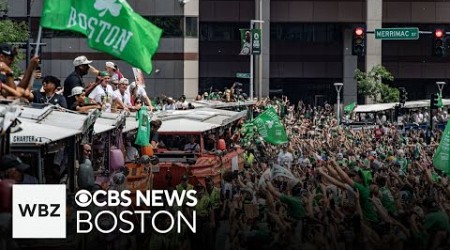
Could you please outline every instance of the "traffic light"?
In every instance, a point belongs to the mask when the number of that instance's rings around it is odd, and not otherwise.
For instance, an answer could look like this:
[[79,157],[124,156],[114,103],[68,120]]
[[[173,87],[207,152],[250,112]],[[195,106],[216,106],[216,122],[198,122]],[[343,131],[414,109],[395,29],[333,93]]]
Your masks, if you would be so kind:
[[358,27],[354,29],[352,35],[352,55],[362,56],[365,55],[366,33],[365,35],[365,29],[361,27]]
[[445,57],[447,54],[447,50],[446,33],[444,30],[440,29],[435,29],[433,33],[433,46],[432,55],[438,57]]
[[400,92],[400,103],[404,105],[407,100],[407,97],[408,93],[407,93],[405,88],[401,87],[403,88],[399,88]]
[[438,107],[438,101],[439,97],[438,94],[435,93],[431,95],[430,105],[430,109],[437,109]]

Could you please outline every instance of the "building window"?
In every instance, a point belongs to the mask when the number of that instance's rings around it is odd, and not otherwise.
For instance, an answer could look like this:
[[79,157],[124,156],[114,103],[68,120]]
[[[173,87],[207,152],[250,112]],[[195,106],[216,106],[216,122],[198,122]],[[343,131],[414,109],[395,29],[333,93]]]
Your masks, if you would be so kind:
[[147,19],[155,25],[162,29],[163,31],[162,37],[183,37],[183,18],[180,16],[148,16]]
[[185,17],[185,36],[188,37],[198,37],[198,18],[196,17]]
[[219,42],[230,41],[240,41],[240,28],[248,28],[248,23],[209,23],[201,22],[200,25],[200,41],[215,41]]
[[271,23],[271,40],[276,41],[310,42],[319,43],[331,43],[337,40],[342,39],[342,24],[315,23]]

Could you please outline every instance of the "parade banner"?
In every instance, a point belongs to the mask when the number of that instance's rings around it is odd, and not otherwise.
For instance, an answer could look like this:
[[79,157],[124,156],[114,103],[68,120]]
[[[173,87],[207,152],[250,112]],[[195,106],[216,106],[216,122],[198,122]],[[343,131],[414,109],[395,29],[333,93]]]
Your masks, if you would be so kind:
[[253,124],[257,127],[259,133],[263,138],[264,140],[268,142],[276,145],[281,144],[289,142],[288,141],[284,125],[281,123],[278,115],[273,107],[269,107],[269,108],[259,115],[253,120]]
[[261,54],[261,29],[253,29],[251,30],[252,36],[252,41],[251,39],[252,46],[251,53],[255,55],[257,55]]
[[133,11],[129,4],[124,0],[45,0],[44,2],[40,26],[47,28],[59,30],[68,30],[78,32],[86,36],[90,47],[97,50],[107,53],[127,62],[136,67],[142,69],[145,73],[150,74],[152,70],[151,58],[156,52],[158,48],[162,30]]
[[240,55],[250,55],[252,51],[252,45],[251,43],[252,33],[250,29],[240,29],[241,39],[241,48]]
[[448,122],[445,129],[438,147],[435,153],[433,158],[433,162],[434,168],[438,169],[445,172],[449,177],[450,175],[450,122]]

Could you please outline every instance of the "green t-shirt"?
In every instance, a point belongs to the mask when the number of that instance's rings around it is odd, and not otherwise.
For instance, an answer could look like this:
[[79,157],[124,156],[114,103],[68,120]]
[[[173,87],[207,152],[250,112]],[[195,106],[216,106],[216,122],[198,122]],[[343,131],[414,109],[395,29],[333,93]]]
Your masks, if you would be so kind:
[[305,210],[304,208],[301,200],[297,198],[283,194],[283,195],[280,196],[280,201],[286,204],[287,206],[287,211],[288,215],[295,219],[299,219],[298,220],[302,219],[305,215]]
[[379,190],[379,191],[381,195],[381,200],[382,204],[386,209],[391,214],[396,212],[397,210],[395,201],[393,196],[390,190],[386,187],[381,187]]
[[374,209],[373,206],[369,200],[370,196],[370,188],[366,187],[359,183],[354,182],[354,188],[358,190],[359,192],[360,197],[359,199],[364,218],[369,221],[372,222],[378,222],[378,215]]
[[436,211],[430,213],[425,216],[424,222],[424,226],[428,232],[428,233],[432,232],[441,231],[446,231],[450,234],[450,225],[449,218],[446,213],[445,213],[441,211]]
[[406,174],[407,169],[408,165],[408,160],[405,158],[399,158],[398,157],[397,162],[400,166],[401,170],[403,174]]

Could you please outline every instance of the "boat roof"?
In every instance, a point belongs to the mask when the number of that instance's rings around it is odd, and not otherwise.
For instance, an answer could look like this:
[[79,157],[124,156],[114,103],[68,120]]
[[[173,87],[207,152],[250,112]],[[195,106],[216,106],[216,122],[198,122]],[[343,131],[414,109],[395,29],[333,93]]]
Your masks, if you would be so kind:
[[218,109],[206,108],[195,108],[197,109],[183,110],[164,111],[155,114],[152,119],[160,119],[162,122],[161,128],[157,131],[162,134],[175,132],[182,133],[199,133],[211,130],[228,124],[241,118],[246,116],[247,112],[245,111],[238,112]]
[[195,101],[190,103],[196,108],[210,108],[223,109],[237,107],[244,106],[248,106],[255,105],[256,102],[251,100],[242,101],[238,102],[226,102],[215,100],[203,100],[199,101]]
[[28,145],[39,146],[47,144],[80,134],[81,131],[73,129],[58,127],[45,124],[39,124],[27,119],[19,119],[20,123],[20,130],[16,132],[10,134],[11,144],[13,146],[24,145]]
[[[364,113],[377,112],[392,109],[396,108],[394,107],[399,103],[378,103],[376,104],[357,105],[356,108],[355,106],[354,112],[359,113]],[[430,105],[430,100],[416,100],[414,101],[409,101],[405,103],[404,107],[409,109],[420,108],[429,107]],[[443,105],[446,106],[450,105],[450,99],[443,99]]]

